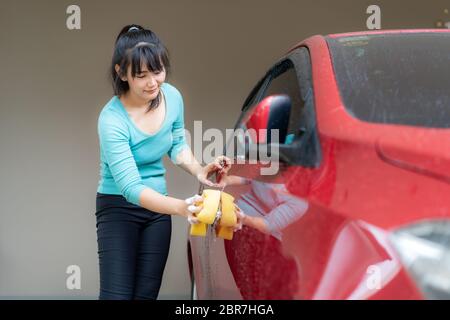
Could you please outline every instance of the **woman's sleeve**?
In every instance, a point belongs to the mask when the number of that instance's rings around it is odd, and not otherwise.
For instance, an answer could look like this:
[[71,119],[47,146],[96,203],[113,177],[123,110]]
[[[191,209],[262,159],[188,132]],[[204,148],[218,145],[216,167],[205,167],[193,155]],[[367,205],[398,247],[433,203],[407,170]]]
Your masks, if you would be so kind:
[[147,187],[143,183],[137,168],[137,166],[129,145],[129,133],[127,127],[117,118],[111,115],[100,115],[98,123],[98,130],[100,146],[115,182],[126,200],[136,205],[140,205],[139,199],[141,191]]
[[177,117],[173,124],[172,130],[172,134],[173,140],[172,145],[168,152],[170,158],[173,163],[177,164],[176,160],[177,156],[182,150],[186,148],[190,148],[186,142],[184,124],[184,103],[181,95],[178,91],[177,94],[179,97],[178,101],[179,101]]
[[275,232],[280,231],[285,228],[299,219],[305,214],[309,207],[308,201],[289,195],[285,196],[279,193],[276,197],[279,202],[275,204],[275,206],[270,213],[263,217],[271,233]]

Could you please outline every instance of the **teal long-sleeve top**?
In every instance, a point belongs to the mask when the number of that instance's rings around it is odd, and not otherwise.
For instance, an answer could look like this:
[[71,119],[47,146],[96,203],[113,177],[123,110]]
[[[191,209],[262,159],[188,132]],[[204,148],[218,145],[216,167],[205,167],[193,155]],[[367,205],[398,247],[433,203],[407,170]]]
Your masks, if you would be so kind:
[[161,85],[161,90],[164,95],[166,108],[165,117],[159,130],[153,134],[149,134],[140,130],[129,116],[118,96],[113,96],[103,108],[98,117],[98,131],[100,150],[100,178],[97,189],[97,193],[123,195],[127,201],[136,205],[140,205],[139,197],[141,192],[147,187],[167,196],[165,175],[166,171],[163,162],[163,157],[167,154],[174,163],[178,154],[185,148],[189,148],[186,142],[184,128],[184,107],[182,95],[173,85],[166,82]]

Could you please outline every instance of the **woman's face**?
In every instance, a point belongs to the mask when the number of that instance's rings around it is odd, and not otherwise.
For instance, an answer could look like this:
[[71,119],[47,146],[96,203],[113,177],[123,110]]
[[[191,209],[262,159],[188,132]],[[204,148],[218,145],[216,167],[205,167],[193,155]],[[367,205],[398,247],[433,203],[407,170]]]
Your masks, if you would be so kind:
[[[141,100],[145,103],[155,99],[159,93],[160,87],[164,82],[166,77],[166,73],[165,68],[160,72],[152,72],[147,69],[147,66],[143,65],[141,67],[141,73],[136,74],[135,78],[132,77],[131,70],[131,66],[128,67],[127,74],[126,78],[122,76],[122,80],[127,81],[129,85],[130,90],[129,94],[132,94],[137,100]],[[117,70],[118,64],[116,68]]]

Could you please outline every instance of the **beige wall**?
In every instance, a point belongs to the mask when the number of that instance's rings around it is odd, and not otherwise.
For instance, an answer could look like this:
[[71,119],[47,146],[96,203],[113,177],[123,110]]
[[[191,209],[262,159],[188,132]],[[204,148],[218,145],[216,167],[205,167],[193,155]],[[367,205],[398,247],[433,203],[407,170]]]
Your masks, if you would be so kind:
[[[310,35],[362,30],[366,28],[366,7],[371,4],[380,4],[382,11],[382,28],[433,27],[436,20],[445,17],[443,10],[449,1],[360,1],[288,0],[266,1],[259,0],[233,1],[179,0],[149,1],[59,1],[47,0],[33,1],[1,0],[0,5],[0,160],[0,298],[45,298],[49,297],[72,298],[96,298],[98,290],[98,269],[94,211],[99,169],[98,145],[96,127],[98,113],[112,95],[107,73],[115,37],[123,25],[136,22],[152,29],[163,39],[171,53],[173,70],[170,80],[182,93],[185,100],[186,128],[192,130],[194,120],[202,120],[204,128],[232,128],[247,93],[270,65],[292,45]],[[187,224],[182,218],[175,218],[171,249],[160,298],[188,298],[190,284],[187,270],[185,249]],[[198,186],[195,180],[166,161],[169,193],[178,197],[185,197],[196,192]],[[81,8],[82,30],[70,31],[65,27],[66,9],[69,4],[78,4]],[[70,291],[65,286],[67,265],[78,264],[82,271],[82,289]]]

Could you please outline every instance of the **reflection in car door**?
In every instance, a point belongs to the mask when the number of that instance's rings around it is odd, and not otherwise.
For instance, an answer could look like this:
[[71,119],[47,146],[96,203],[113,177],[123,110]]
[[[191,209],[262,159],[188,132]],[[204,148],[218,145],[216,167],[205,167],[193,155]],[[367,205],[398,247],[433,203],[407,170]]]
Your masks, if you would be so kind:
[[[242,230],[234,234],[233,240],[229,241],[215,240],[214,250],[210,252],[211,284],[214,298],[241,297],[245,299],[293,299],[298,290],[299,278],[297,263],[294,258],[285,254],[283,247],[283,229],[301,218],[308,207],[306,200],[291,194],[288,190],[287,184],[297,166],[283,163],[275,175],[265,176],[261,175],[262,163],[238,163],[236,158],[229,174],[246,178],[247,184],[228,186],[225,191],[233,195],[237,204],[247,215],[263,219],[267,227],[266,232],[244,226]],[[300,47],[276,63],[258,84],[247,99],[235,129],[239,129],[247,116],[260,101],[269,95],[286,94],[291,98],[292,106],[287,131],[289,139],[280,143],[289,143],[295,139],[302,139],[307,125],[305,121],[305,97],[309,94],[301,93],[301,82],[307,80],[302,78],[306,73],[298,69],[310,62],[307,48]],[[310,147],[306,152],[315,149]]]

